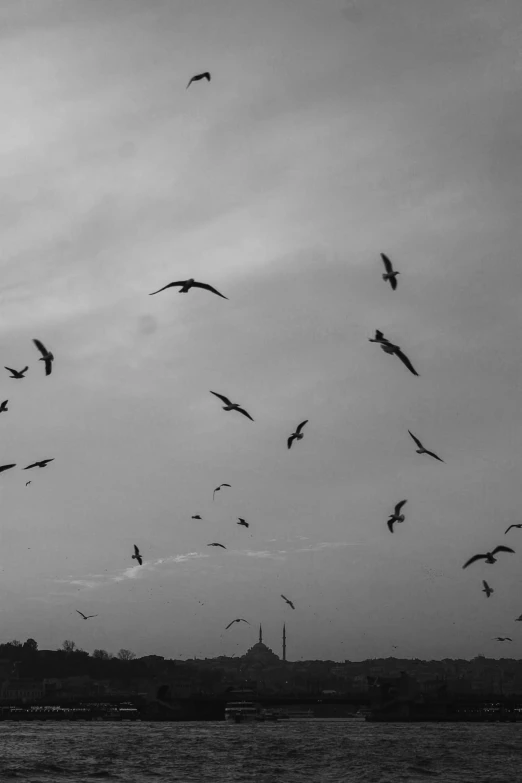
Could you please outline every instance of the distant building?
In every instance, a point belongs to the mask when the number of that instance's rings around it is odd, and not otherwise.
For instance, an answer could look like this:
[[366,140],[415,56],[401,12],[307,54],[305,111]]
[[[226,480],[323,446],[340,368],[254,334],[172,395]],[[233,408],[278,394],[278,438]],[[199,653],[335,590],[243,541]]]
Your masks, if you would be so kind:
[[43,681],[27,680],[16,680],[10,681],[8,680],[3,683],[1,691],[1,697],[3,701],[10,700],[35,701],[43,698],[45,691]]
[[249,666],[260,666],[264,667],[277,665],[280,661],[279,657],[268,647],[262,642],[262,628],[260,624],[259,633],[259,641],[250,648],[241,658],[242,663],[244,663]]

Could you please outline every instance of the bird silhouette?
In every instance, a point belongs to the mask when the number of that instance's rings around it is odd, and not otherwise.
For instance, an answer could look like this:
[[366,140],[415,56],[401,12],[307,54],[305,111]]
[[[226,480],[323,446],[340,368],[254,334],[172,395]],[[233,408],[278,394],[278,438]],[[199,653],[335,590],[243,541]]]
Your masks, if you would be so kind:
[[171,283],[148,295],[154,295],[163,291],[169,288],[179,286],[180,288],[179,293],[187,293],[192,288],[199,288],[207,290],[223,298],[227,299],[229,298],[222,294],[213,287],[208,284],[197,282],[193,279],[189,279],[184,281],[179,281]]
[[238,518],[239,521],[235,524],[242,526],[244,526],[247,528],[249,527],[249,523],[244,519],[242,518]]
[[211,80],[211,74],[208,72],[203,72],[204,73],[202,73],[192,76],[188,83],[186,89],[188,89],[192,82],[198,81],[204,79],[206,79],[209,83]]
[[478,554],[470,558],[463,566],[463,569],[467,567],[471,564],[483,558],[488,564],[492,564],[498,561],[494,556],[497,552],[503,552],[514,553],[514,549],[500,545],[495,548],[492,552],[488,552],[484,554]]
[[234,620],[226,626],[225,630],[227,630],[235,623],[244,622],[248,624],[250,624],[249,622],[241,618],[239,618]]
[[200,520],[202,519],[200,515],[194,515],[190,518]]
[[418,438],[417,439],[409,429],[408,431],[411,437],[418,446],[416,453],[421,454],[426,454],[433,457],[439,461],[445,462],[433,452],[426,449],[422,444]]
[[507,641],[512,642],[512,639],[509,637],[495,637],[492,639],[501,642]]
[[214,489],[213,494],[213,501],[215,498],[215,493],[221,490],[222,487],[231,487],[231,485],[227,483],[223,483]]
[[99,615],[91,615],[87,616],[82,613],[81,611],[77,610],[76,610],[78,614],[80,614],[84,620],[87,620],[94,617],[96,617]]
[[5,365],[5,369],[7,369],[11,374],[10,378],[21,379],[22,379],[29,368],[27,366],[23,369],[19,371],[13,369],[6,366]]
[[290,449],[294,440],[301,440],[304,436],[301,431],[302,429],[308,421],[307,419],[299,424],[294,433],[288,438],[287,443],[288,449]]
[[27,485],[31,484],[31,482],[30,480],[26,482],[25,486],[29,486]]
[[391,260],[385,254],[381,253],[380,255],[385,267],[385,272],[382,276],[382,279],[390,282],[391,287],[394,291],[397,287],[397,276],[400,272],[393,270],[393,266]]
[[295,610],[295,607],[293,603],[287,598],[282,594],[281,595],[281,596],[290,607],[294,610]]
[[143,561],[142,555],[140,554],[139,549],[135,544],[134,546],[134,554],[132,555],[132,559],[136,559],[140,566],[142,565]]
[[212,391],[211,392],[209,392],[220,399],[224,403],[223,410],[228,411],[236,411],[241,413],[248,418],[253,421],[254,421],[248,412],[237,403],[233,403],[225,396]]
[[521,615],[514,621],[522,621],[522,613]]
[[369,338],[370,342],[378,343],[383,351],[391,355],[396,355],[412,374],[419,377],[419,373],[415,369],[409,359],[400,348],[399,346],[392,343],[386,338],[384,338],[383,333],[376,329],[376,334],[374,338]]
[[401,509],[408,500],[403,500],[396,504],[393,515],[392,513],[389,518],[387,522],[388,527],[391,533],[393,533],[393,525],[396,523],[400,523],[404,522],[405,518],[405,514],[400,514]]
[[505,534],[512,528],[522,528],[522,523],[518,523],[516,524],[512,524],[506,529]]
[[12,468],[16,466],[16,463],[12,463],[14,464],[8,464],[0,466],[0,472],[2,472]]
[[7,412],[8,410],[7,406],[8,400],[4,400],[0,405],[0,413],[3,412]]
[[36,467],[42,468],[46,467],[49,462],[54,461],[55,458],[48,458],[50,459],[46,459],[38,461],[37,461],[25,467],[24,470],[30,469]]
[[37,339],[33,339],[33,342],[38,349],[42,355],[39,361],[44,361],[45,365],[45,372],[46,376],[50,375],[52,371],[52,364],[54,360],[53,354],[46,349],[42,342]]
[[486,594],[486,595],[488,599],[493,592],[494,592],[493,587],[492,589],[484,579],[482,583],[483,585],[483,590]]
[[227,547],[219,543],[214,542],[214,543],[207,544],[207,546],[220,547],[224,549]]

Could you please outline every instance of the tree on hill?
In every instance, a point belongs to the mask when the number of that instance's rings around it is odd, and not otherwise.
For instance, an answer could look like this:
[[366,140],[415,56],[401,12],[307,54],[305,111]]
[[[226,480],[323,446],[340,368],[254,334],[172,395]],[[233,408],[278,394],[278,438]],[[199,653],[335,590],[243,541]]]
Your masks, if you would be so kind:
[[106,651],[107,650],[99,649],[95,649],[92,654],[92,657],[96,659],[103,660],[109,660],[113,658],[113,654]]
[[77,646],[75,642],[71,640],[64,640],[62,644],[62,650],[67,653],[73,653],[76,649],[77,651]]
[[135,659],[136,655],[131,651],[123,648],[118,651],[117,656],[119,660],[124,661],[130,661]]

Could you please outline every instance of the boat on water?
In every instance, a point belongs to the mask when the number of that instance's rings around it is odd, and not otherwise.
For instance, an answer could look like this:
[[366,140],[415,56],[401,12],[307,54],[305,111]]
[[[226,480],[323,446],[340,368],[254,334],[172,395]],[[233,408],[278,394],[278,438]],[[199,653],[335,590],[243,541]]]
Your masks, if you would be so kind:
[[294,720],[303,720],[312,719],[316,717],[312,709],[294,709],[292,710],[287,710],[279,714],[279,719]]
[[237,701],[235,702],[228,702],[228,703],[225,709],[225,721],[230,722],[238,723],[253,722],[259,719],[260,713],[260,709],[254,702],[246,701]]

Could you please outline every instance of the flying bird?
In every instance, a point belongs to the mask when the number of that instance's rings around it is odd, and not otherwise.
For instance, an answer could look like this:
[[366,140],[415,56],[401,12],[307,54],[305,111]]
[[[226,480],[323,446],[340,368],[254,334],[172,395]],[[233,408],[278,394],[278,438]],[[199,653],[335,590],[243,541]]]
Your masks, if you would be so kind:
[[248,624],[250,624],[249,622],[241,618],[239,618],[234,620],[226,626],[225,630],[227,630],[235,623],[244,622]]
[[224,549],[227,547],[219,543],[214,542],[207,545],[208,546],[220,547]]
[[405,518],[405,514],[400,514],[401,509],[408,500],[403,500],[396,504],[393,514],[389,517],[387,524],[389,529],[392,534],[393,532],[393,527],[394,523],[400,523],[404,522]]
[[31,482],[32,481],[27,481],[25,485],[26,486],[28,486]]
[[403,353],[399,346],[392,343],[386,338],[385,339],[383,333],[377,330],[374,338],[369,338],[370,342],[378,343],[383,351],[391,355],[396,355],[415,377],[420,374],[416,371],[408,357]]
[[81,611],[77,610],[76,610],[78,614],[80,614],[84,620],[90,619],[91,618],[99,616],[97,615],[91,615],[87,616],[82,613]]
[[295,607],[293,603],[287,598],[282,594],[281,595],[281,596],[290,607],[294,610],[295,610]]
[[410,435],[418,447],[415,453],[422,454],[426,454],[433,457],[439,461],[444,462],[444,461],[434,453],[424,448],[424,447],[418,438],[417,439],[409,429],[408,431]]
[[142,565],[143,561],[142,556],[139,551],[139,549],[135,544],[134,546],[134,550],[135,554],[133,556],[132,554],[132,559],[136,559],[140,566]]
[[233,403],[225,396],[212,391],[209,392],[220,399],[225,403],[222,410],[229,411],[236,411],[241,413],[251,420],[254,421],[248,412],[237,403]]
[[5,365],[5,369],[7,369],[10,373],[11,371],[11,378],[20,379],[24,378],[24,374],[26,373],[29,368],[27,366],[23,369],[19,371],[13,369],[6,366]]
[[301,431],[302,429],[308,421],[307,419],[299,424],[294,433],[289,437],[287,441],[288,449],[290,449],[294,440],[301,440],[304,436]]
[[16,466],[16,463],[12,464],[8,464],[0,466],[0,472],[2,472],[12,468]]
[[509,637],[495,637],[492,639],[501,642],[507,641],[512,642],[512,639]]
[[0,405],[0,413],[3,412],[7,412],[8,410],[7,406],[8,400],[4,400]]
[[397,276],[400,272],[393,270],[393,266],[391,261],[385,254],[381,253],[381,258],[384,264],[385,269],[385,273],[382,275],[382,279],[390,282],[391,287],[394,291],[397,287]]
[[249,523],[244,519],[242,518],[238,518],[239,521],[235,524],[242,526],[244,526],[247,528],[249,527]]
[[31,464],[24,468],[24,470],[29,469],[36,467],[42,468],[46,467],[49,462],[54,461],[55,458],[48,458],[50,459],[46,459],[39,461],[37,461]]
[[200,520],[202,519],[200,515],[194,515],[190,518]]
[[216,492],[221,490],[222,487],[231,487],[231,485],[227,483],[222,483],[222,484],[215,488],[213,492],[213,501],[215,498],[215,494]]
[[50,375],[52,371],[52,363],[54,360],[53,354],[46,349],[42,342],[36,339],[33,339],[33,342],[38,349],[42,355],[39,361],[44,361],[45,365],[45,372],[46,376]]
[[522,528],[522,523],[517,523],[519,524],[512,524],[506,529],[505,534],[512,528]]
[[484,579],[483,582],[483,592],[485,592],[487,596],[488,599],[493,592],[494,592],[493,587],[492,589]]
[[193,76],[189,81],[187,85],[186,90],[190,86],[192,82],[198,81],[206,78],[209,83],[211,79],[211,74],[208,72],[204,72]]
[[219,296],[228,300],[228,298],[222,294],[213,287],[204,283],[197,282],[193,279],[187,279],[189,280],[173,282],[148,295],[154,295],[163,291],[171,287],[180,286],[180,290],[179,293],[187,293],[190,289],[195,287],[207,290]]
[[522,621],[522,613],[521,615],[514,621]]
[[513,549],[501,545],[496,547],[492,552],[488,552],[484,554],[478,554],[470,558],[463,566],[463,569],[467,567],[471,564],[483,558],[488,564],[493,564],[498,560],[493,556],[500,551],[505,552],[514,553]]

